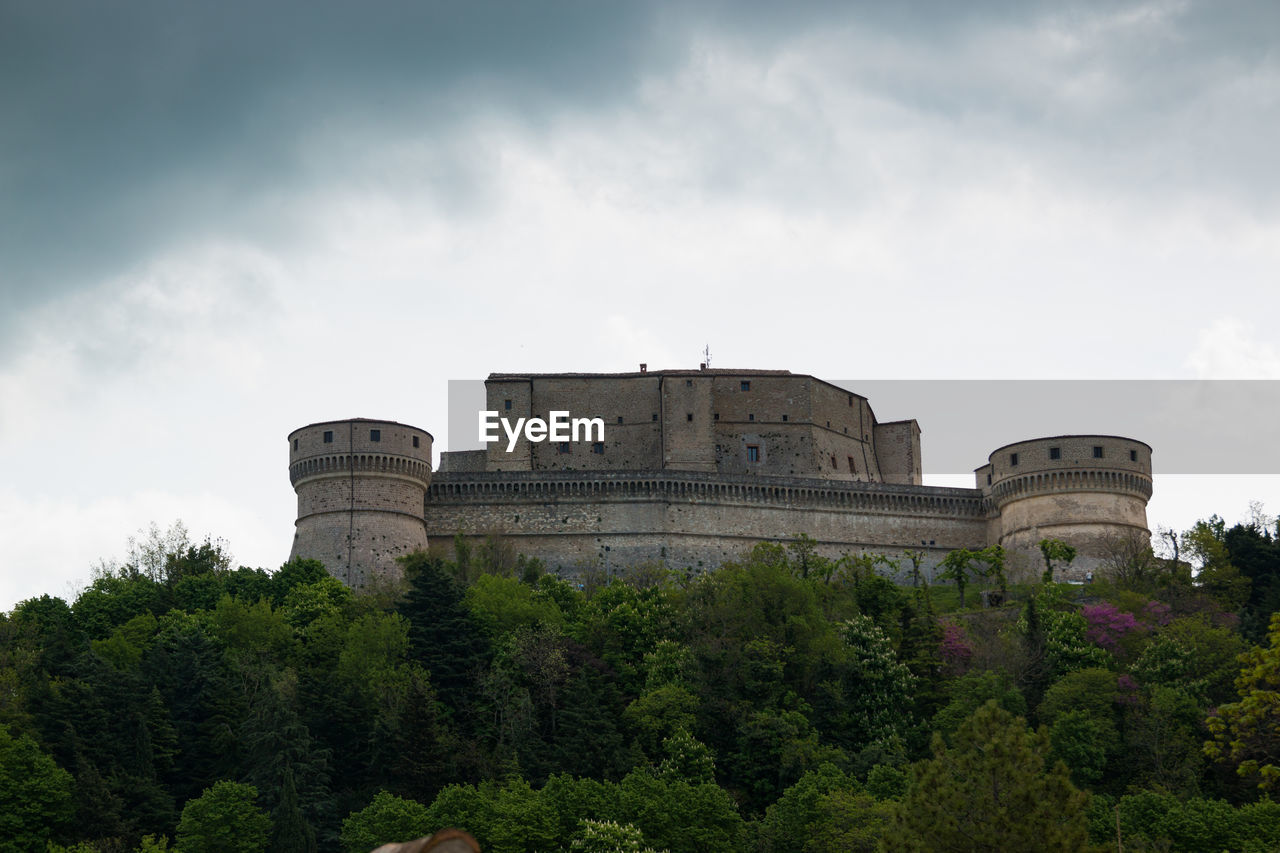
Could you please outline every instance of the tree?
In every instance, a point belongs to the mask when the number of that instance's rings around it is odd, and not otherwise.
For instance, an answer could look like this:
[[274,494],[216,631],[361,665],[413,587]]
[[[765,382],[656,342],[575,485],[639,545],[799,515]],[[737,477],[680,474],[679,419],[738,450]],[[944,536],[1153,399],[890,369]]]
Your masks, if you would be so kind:
[[365,808],[350,814],[342,823],[341,839],[344,849],[352,853],[367,853],[383,844],[410,840],[429,834],[432,830],[427,807],[417,802],[397,797],[385,791],[379,791]]
[[1237,681],[1238,701],[1221,706],[1206,721],[1213,739],[1204,746],[1205,755],[1213,759],[1233,764],[1241,777],[1257,780],[1258,789],[1269,791],[1275,789],[1280,782],[1280,703],[1275,702],[1280,687],[1280,613],[1271,615],[1267,648],[1256,648],[1242,657],[1244,666]]
[[908,549],[903,552],[905,557],[911,562],[911,566],[910,575],[912,579],[912,586],[918,588],[922,579],[922,574],[920,568],[926,554],[924,551],[917,549]]
[[642,853],[653,848],[645,848],[643,834],[633,824],[606,820],[581,819],[579,831],[572,840],[569,850],[575,853]]
[[889,638],[868,616],[856,616],[842,623],[842,634],[847,647],[853,682],[848,692],[848,724],[851,729],[851,742],[861,747],[874,742],[887,745],[904,736],[913,721],[908,710],[912,704],[916,680],[907,666],[899,662]]
[[1001,604],[1008,603],[1008,590],[1005,566],[1007,554],[1006,550],[1000,544],[993,544],[976,553],[975,558],[987,565],[983,573],[984,577],[990,578],[994,577],[998,586]]
[[976,559],[975,553],[966,549],[956,549],[948,553],[939,564],[942,570],[937,575],[938,579],[950,580],[955,583],[958,591],[961,609],[965,608],[965,592],[971,565]]
[[949,749],[938,734],[933,739],[933,757],[916,765],[910,788],[894,814],[893,821],[882,840],[886,851],[1008,850],[1078,851],[1088,843],[1085,810],[1089,797],[1072,786],[1063,765],[1048,766],[1049,741],[1045,732],[1032,733],[1024,722],[990,701],[959,728]]
[[72,816],[72,776],[41,750],[33,740],[25,735],[12,738],[6,726],[0,725],[0,852],[13,853],[43,848],[44,842]]
[[1054,579],[1054,561],[1059,561],[1065,566],[1069,565],[1077,555],[1076,548],[1056,539],[1041,539],[1038,545],[1045,563],[1045,569],[1042,579],[1044,583],[1052,583]]
[[409,579],[409,591],[397,610],[409,622],[410,654],[428,670],[432,684],[443,702],[455,711],[472,706],[479,675],[485,668],[489,653],[482,629],[463,602],[463,595],[441,560],[418,552],[398,559]]
[[177,830],[177,848],[185,853],[258,853],[266,849],[271,824],[266,812],[256,805],[257,791],[253,786],[225,780],[216,783],[184,806]]
[[1198,564],[1194,583],[1227,610],[1238,611],[1250,598],[1251,579],[1232,564],[1230,551],[1227,545],[1225,524],[1219,516],[1213,515],[1207,520],[1200,520],[1183,534],[1183,542],[1192,559]]
[[282,788],[279,802],[274,812],[273,829],[270,850],[275,851],[287,851],[287,853],[313,853],[317,850],[315,832],[302,815],[300,807],[292,768],[286,765],[282,774]]

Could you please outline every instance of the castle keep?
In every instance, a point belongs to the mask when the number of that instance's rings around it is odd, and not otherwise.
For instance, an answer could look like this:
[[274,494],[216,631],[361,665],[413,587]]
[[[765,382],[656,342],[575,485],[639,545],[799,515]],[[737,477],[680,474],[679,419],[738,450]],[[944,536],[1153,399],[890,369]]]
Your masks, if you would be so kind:
[[974,489],[922,486],[919,426],[913,421],[878,422],[866,398],[816,378],[784,371],[682,370],[646,371],[617,374],[492,374],[486,382],[487,408],[505,419],[543,418],[558,410],[604,421],[604,441],[551,442],[518,437],[509,453],[506,437],[478,451],[445,452],[434,474],[430,433],[396,422],[359,419],[311,424],[290,434],[290,476],[299,500],[292,556],[320,559],[336,577],[355,587],[398,570],[393,558],[428,544],[450,547],[456,533],[469,537],[497,536],[563,575],[595,565],[613,573],[644,561],[699,571],[713,568],[761,541],[787,541],[795,534],[807,534],[827,556],[870,551],[899,557],[907,549],[923,551],[930,567],[951,549],[1004,544],[1014,562],[1031,559],[1041,538],[1057,538],[1076,546],[1081,556],[1071,568],[1080,575],[1097,565],[1109,540],[1147,533],[1146,505],[1151,493],[1151,448],[1137,440],[1107,435],[1075,435],[1033,439],[998,448],[977,471]]

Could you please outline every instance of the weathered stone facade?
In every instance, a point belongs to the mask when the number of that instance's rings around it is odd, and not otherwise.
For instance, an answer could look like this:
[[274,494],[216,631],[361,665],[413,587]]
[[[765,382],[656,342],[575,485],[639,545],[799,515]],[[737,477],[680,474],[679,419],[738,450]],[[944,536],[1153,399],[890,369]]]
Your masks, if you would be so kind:
[[1003,544],[1025,564],[1041,538],[1058,538],[1078,546],[1077,575],[1095,567],[1108,537],[1147,531],[1145,508],[1151,493],[1151,449],[1141,442],[1114,436],[1064,436],[1026,441],[1000,448],[976,472],[976,489],[921,486],[920,430],[915,421],[878,423],[866,398],[815,378],[781,371],[646,371],[624,374],[492,375],[486,383],[487,407],[511,421],[563,411],[604,421],[604,439],[563,443],[518,441],[509,453],[505,439],[482,450],[442,454],[441,471],[431,476],[431,435],[394,422],[358,420],[316,424],[291,433],[291,476],[300,500],[293,556],[314,556],[352,586],[395,570],[394,557],[430,542],[449,549],[454,536],[502,538],[518,552],[544,559],[549,569],[570,575],[592,565],[617,572],[642,562],[703,571],[739,556],[753,544],[807,534],[829,556],[868,551],[900,556],[907,549],[924,551],[929,568],[951,549]]
[[298,497],[298,515],[290,559],[310,558],[322,561],[333,575],[351,586],[362,587],[375,576],[398,571],[394,557],[427,547],[427,533],[423,513],[424,499],[431,480],[432,436],[423,430],[390,421],[358,419],[313,424],[290,433],[290,478]]

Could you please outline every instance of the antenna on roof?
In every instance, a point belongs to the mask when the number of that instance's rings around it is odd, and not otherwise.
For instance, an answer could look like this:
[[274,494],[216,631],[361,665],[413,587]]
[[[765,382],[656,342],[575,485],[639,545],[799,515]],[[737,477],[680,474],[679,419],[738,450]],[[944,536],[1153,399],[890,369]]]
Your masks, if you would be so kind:
[[703,362],[706,367],[710,367],[712,359],[709,343],[704,346],[703,354]]

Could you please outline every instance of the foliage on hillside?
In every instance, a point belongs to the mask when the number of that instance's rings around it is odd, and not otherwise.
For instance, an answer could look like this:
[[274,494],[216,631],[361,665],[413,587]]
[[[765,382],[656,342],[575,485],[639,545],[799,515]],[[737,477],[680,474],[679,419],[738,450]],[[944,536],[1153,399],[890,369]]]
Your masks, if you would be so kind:
[[[0,850],[224,850],[363,850],[451,825],[469,829],[490,850],[832,851],[996,848],[1116,846],[1117,831],[1127,849],[1268,850],[1280,846],[1280,808],[1267,799],[1280,773],[1280,736],[1272,719],[1280,638],[1280,545],[1274,531],[1210,519],[1180,538],[1191,564],[1121,547],[1106,579],[1088,586],[1009,583],[1002,554],[959,553],[943,565],[944,588],[917,574],[908,588],[885,579],[892,562],[869,554],[827,561],[801,536],[788,545],[765,545],[703,577],[645,569],[624,580],[587,576],[581,584],[543,574],[535,561],[506,559],[497,544],[464,554],[461,565],[420,553],[406,559],[404,587],[354,595],[313,562],[287,563],[278,572],[230,568],[218,545],[152,536],[122,566],[106,566],[73,601],[42,595],[0,617]],[[1003,605],[984,608],[965,588],[985,584]]]

